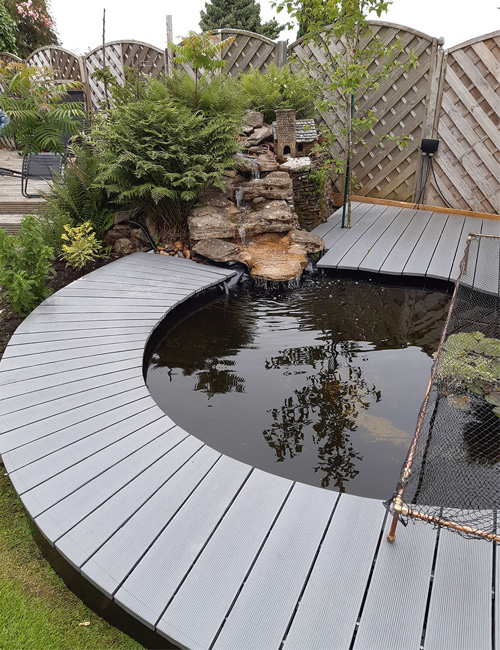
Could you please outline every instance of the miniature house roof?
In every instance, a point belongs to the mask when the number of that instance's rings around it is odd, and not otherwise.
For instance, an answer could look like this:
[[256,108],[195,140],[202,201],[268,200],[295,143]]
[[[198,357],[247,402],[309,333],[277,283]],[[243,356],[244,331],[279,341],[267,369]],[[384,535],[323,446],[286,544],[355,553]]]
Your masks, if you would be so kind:
[[[316,125],[314,119],[305,119],[301,120],[296,120],[296,142],[309,143],[314,141],[318,136]],[[273,129],[273,136],[275,140],[277,139],[276,126],[276,121],[274,121],[272,125]]]

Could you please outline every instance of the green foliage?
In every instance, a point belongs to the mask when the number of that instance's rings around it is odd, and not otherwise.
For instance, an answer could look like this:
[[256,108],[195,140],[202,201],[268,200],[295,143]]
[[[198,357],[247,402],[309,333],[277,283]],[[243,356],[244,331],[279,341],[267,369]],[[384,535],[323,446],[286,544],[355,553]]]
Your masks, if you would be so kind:
[[180,45],[171,44],[172,49],[176,54],[174,61],[177,63],[184,63],[190,65],[193,70],[195,78],[194,103],[194,110],[197,110],[198,100],[198,87],[200,78],[202,73],[207,74],[214,73],[225,66],[225,62],[220,58],[221,52],[234,41],[234,38],[228,38],[223,41],[219,41],[217,36],[208,33],[196,34],[192,30]]
[[240,75],[241,85],[249,108],[263,112],[265,121],[270,123],[276,119],[275,110],[280,109],[295,109],[297,118],[301,119],[313,117],[315,113],[315,103],[316,87],[310,77],[303,72],[292,72],[288,66],[279,69],[275,64],[271,64],[264,74],[252,68],[251,72]]
[[97,68],[91,75],[94,80],[105,83],[108,93],[108,98],[104,97],[99,103],[101,110],[107,110],[111,106],[117,106],[124,105],[143,98],[143,92],[149,77],[142,75],[138,69],[125,67],[123,82],[113,75],[109,67],[105,66],[102,68]]
[[0,0],[0,52],[6,52],[16,54],[17,52],[17,48],[15,36],[16,22],[8,11],[5,6],[4,0]]
[[9,304],[15,313],[21,316],[25,316],[41,302],[49,296],[51,292],[46,285],[46,281],[52,270],[50,262],[53,258],[53,250],[46,246],[41,235],[38,230],[35,218],[30,215],[23,218],[19,234],[15,236],[6,234],[4,230],[0,229],[0,285]]
[[98,238],[103,238],[106,231],[112,227],[114,214],[109,204],[107,193],[96,183],[99,167],[99,160],[98,155],[90,139],[82,135],[78,144],[73,144],[71,148],[72,155],[68,158],[62,175],[56,175],[55,179],[50,185],[50,192],[46,197],[48,212],[59,225],[61,215],[66,215],[65,224],[80,224],[84,222],[89,222],[97,234]]
[[174,102],[193,111],[197,110],[208,116],[214,117],[218,115],[225,115],[227,119],[240,121],[248,99],[243,92],[238,78],[225,75],[212,76],[204,75],[199,79],[197,101],[197,106],[195,110],[195,81],[186,72],[176,70],[171,77],[165,77],[150,80],[144,93],[144,98],[150,101],[161,101],[169,98]]
[[55,153],[63,153],[65,148],[64,137],[78,133],[79,125],[73,118],[85,116],[80,103],[63,101],[66,91],[81,88],[80,82],[55,83],[53,68],[46,67],[31,67],[16,62],[5,65],[0,65],[0,87],[5,88],[0,94],[0,105],[11,120],[1,133],[6,137],[15,137],[17,144],[25,152],[38,153],[42,151],[51,151]]
[[85,222],[79,226],[71,227],[68,225],[64,226],[65,233],[61,235],[62,240],[69,242],[67,244],[63,244],[61,256],[67,263],[70,266],[77,269],[81,269],[88,263],[96,259],[101,248],[101,244],[96,239],[96,234],[89,223]]
[[[318,91],[317,109],[320,113],[332,115],[344,115],[344,120],[327,120],[322,131],[321,147],[329,152],[337,167],[342,167],[346,177],[345,183],[349,207],[353,180],[352,167],[349,163],[358,145],[364,145],[363,136],[375,126],[377,119],[374,109],[363,100],[398,68],[408,70],[411,65],[416,65],[416,58],[412,50],[400,56],[404,48],[399,40],[387,46],[383,40],[371,32],[368,22],[368,15],[373,12],[379,19],[391,4],[391,0],[333,0],[326,2],[322,0],[282,0],[277,3],[278,12],[284,10],[307,29],[303,44],[312,44],[320,53],[322,57],[296,61],[310,76]],[[383,136],[397,140],[400,147],[404,146],[405,139],[403,134],[388,133]],[[338,44],[337,48],[329,48],[332,35]],[[337,153],[341,144],[343,161]]]
[[164,220],[173,227],[185,228],[185,217],[201,192],[209,185],[223,188],[222,175],[223,171],[234,165],[233,155],[238,149],[236,138],[240,122],[223,114],[213,116],[193,111],[170,99],[152,100],[147,99],[111,110],[95,133],[99,154],[100,169],[97,184],[106,190],[110,198],[116,203]]
[[47,45],[53,45],[59,43],[55,30],[54,22],[49,13],[46,0],[5,0],[5,5],[16,24],[15,34],[17,54],[22,58],[27,58],[33,51],[42,46]]
[[73,221],[67,212],[59,212],[54,204],[50,206],[44,205],[35,216],[38,231],[45,245],[52,249],[56,258],[62,250],[62,242],[61,237],[64,232],[64,225],[73,225]]
[[272,19],[265,23],[261,23],[260,10],[260,5],[253,0],[212,0],[205,3],[205,11],[200,11],[200,28],[203,30],[212,30],[225,28],[240,29],[250,31],[267,37],[271,39],[277,38],[283,27],[279,25],[276,19]]
[[470,406],[470,399],[462,393],[470,392],[486,399],[487,402],[494,406],[494,413],[500,416],[500,343],[499,339],[486,337],[480,332],[452,334],[447,338],[440,356],[436,372],[436,376],[442,392],[448,395],[448,401],[451,407],[461,410],[468,410]]

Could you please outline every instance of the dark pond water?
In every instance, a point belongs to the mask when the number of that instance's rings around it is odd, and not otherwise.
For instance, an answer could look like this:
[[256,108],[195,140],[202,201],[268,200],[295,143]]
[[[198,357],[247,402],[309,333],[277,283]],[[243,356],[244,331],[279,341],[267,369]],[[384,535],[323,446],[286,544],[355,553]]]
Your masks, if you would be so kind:
[[366,282],[314,277],[305,281],[298,289],[271,294],[255,289],[240,288],[231,294],[214,300],[172,326],[150,358],[146,382],[155,401],[176,423],[223,453],[279,475],[326,488],[377,498],[388,498],[393,492],[413,434],[449,303],[447,294],[408,288],[385,287]]

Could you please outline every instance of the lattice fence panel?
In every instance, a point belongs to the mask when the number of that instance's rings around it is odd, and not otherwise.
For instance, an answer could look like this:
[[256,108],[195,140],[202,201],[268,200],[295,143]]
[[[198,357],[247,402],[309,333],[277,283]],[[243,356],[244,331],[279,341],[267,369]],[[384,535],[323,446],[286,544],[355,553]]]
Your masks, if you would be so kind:
[[63,48],[51,46],[46,46],[37,50],[30,55],[26,61],[28,65],[41,67],[46,66],[53,67],[55,78],[59,80],[66,80],[81,81],[79,62],[77,57],[71,52]]
[[[399,39],[404,49],[398,57],[401,62],[408,61],[412,49],[418,58],[416,69],[411,67],[407,73],[400,67],[375,90],[360,99],[358,115],[362,115],[371,107],[379,120],[371,131],[365,135],[366,147],[359,145],[353,160],[353,169],[356,179],[355,194],[411,202],[414,189],[419,158],[419,147],[427,114],[427,105],[430,77],[434,70],[437,42],[429,36],[394,25],[372,21],[371,26],[373,35],[389,46]],[[314,58],[320,67],[327,59],[326,52],[299,41],[291,46],[290,52],[300,60]],[[335,52],[343,50],[343,45],[331,33],[324,36],[330,50]],[[345,124],[345,115],[340,111],[334,115],[324,115],[323,119],[335,128],[335,123]],[[387,134],[399,138],[406,136],[408,145],[400,150],[396,141],[384,139]],[[374,60],[372,67],[378,66],[380,62]],[[341,153],[340,143],[335,153]]]
[[276,43],[265,37],[249,32],[242,30],[221,30],[221,36],[222,40],[231,37],[235,39],[223,52],[222,57],[226,64],[224,69],[224,73],[236,76],[243,72],[249,72],[251,68],[258,70],[264,74],[271,63],[276,63],[276,51],[277,47]]
[[[465,43],[448,51],[443,96],[438,129],[440,148],[434,160],[434,168],[439,188],[449,204],[454,208],[500,214],[500,31]],[[426,202],[432,205],[442,206],[446,204],[440,195],[434,177],[430,182]]]
[[[103,66],[103,48],[99,47],[90,52],[85,58],[86,72],[90,96],[90,104],[93,109],[97,109],[105,97],[105,90],[102,82],[92,78],[93,73],[97,70],[101,70]],[[124,81],[124,71],[122,47],[123,42],[114,42],[105,45],[104,60],[104,65],[108,67],[112,75],[117,79],[122,82]]]
[[3,64],[7,64],[16,62],[18,63],[22,63],[22,59],[20,58],[16,55],[6,52],[0,52],[0,60]]
[[165,52],[148,44],[139,42],[124,42],[122,45],[122,50],[123,64],[125,68],[130,68],[138,71],[142,74],[149,75],[156,77],[160,74],[165,71]]

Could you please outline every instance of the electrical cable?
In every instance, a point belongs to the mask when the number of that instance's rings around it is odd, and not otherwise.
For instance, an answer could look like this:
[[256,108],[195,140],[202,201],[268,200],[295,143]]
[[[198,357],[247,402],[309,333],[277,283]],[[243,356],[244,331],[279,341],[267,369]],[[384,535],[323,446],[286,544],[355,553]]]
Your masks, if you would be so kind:
[[456,209],[449,202],[444,195],[442,191],[439,186],[435,172],[433,165],[433,162],[431,157],[430,164],[435,186],[438,192],[438,193],[445,203],[449,209]]

